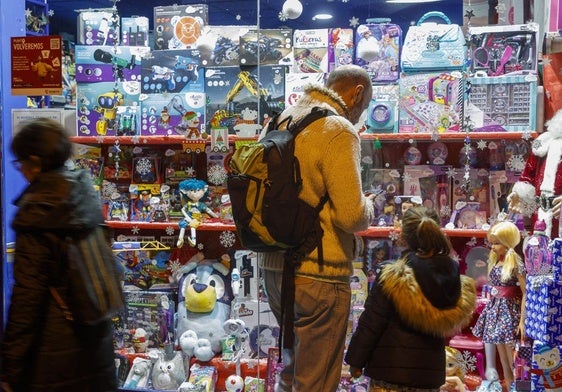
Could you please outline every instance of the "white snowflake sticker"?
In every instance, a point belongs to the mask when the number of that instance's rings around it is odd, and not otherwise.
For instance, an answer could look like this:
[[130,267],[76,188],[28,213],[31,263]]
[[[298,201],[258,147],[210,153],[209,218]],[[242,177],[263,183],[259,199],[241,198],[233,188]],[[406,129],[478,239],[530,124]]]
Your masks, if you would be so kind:
[[167,226],[165,230],[167,235],[170,236],[174,235],[175,231],[175,227],[171,226]]
[[508,168],[514,171],[523,171],[524,168],[526,163],[525,159],[520,155],[512,155],[506,163]]
[[230,231],[223,231],[219,236],[219,240],[221,245],[225,248],[230,248],[235,245],[236,240],[236,236],[234,232]]

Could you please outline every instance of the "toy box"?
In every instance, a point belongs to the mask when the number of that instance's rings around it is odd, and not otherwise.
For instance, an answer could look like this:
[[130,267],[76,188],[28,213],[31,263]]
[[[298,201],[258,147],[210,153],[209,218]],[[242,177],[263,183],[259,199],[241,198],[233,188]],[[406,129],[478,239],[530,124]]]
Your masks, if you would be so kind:
[[368,193],[376,195],[374,202],[375,216],[372,224],[376,226],[393,226],[396,212],[395,209],[394,196],[402,194],[402,183],[400,173],[397,169],[390,169],[372,168],[365,172],[364,191]]
[[176,295],[173,290],[165,291],[130,290],[124,290],[125,307],[123,311],[115,321],[115,340],[116,348],[131,352],[135,352],[133,338],[135,331],[141,328],[146,332],[145,341],[147,348],[157,348],[161,347],[166,343],[173,342],[174,334],[173,316],[175,311],[175,299]]
[[308,30],[295,30],[293,34],[293,72],[302,73],[323,73],[328,72],[328,29],[312,29]]
[[489,188],[490,196],[489,194],[490,206],[490,217],[496,217],[501,212],[508,213],[508,204],[507,197],[511,192],[512,187],[519,177],[520,173],[510,170],[498,170],[489,172]]
[[518,132],[527,131],[531,132],[535,131],[537,123],[537,77],[534,73],[527,75],[511,75],[500,77],[470,77],[471,88],[469,104],[467,110],[475,131],[513,131]]
[[317,84],[323,86],[327,75],[326,73],[287,73],[285,76],[285,106],[291,106],[295,104],[298,100],[304,93],[304,87],[308,84],[312,83]]
[[141,58],[149,52],[149,48],[145,47],[120,46],[114,47],[109,46],[83,45],[75,46],[76,71],[75,75],[77,83],[108,82],[113,82],[116,80],[123,82],[129,82],[132,88],[136,89],[140,87],[141,62]]
[[121,18],[121,45],[126,46],[148,46],[149,28],[149,18],[142,16],[135,16],[133,17],[125,17]]
[[[291,65],[292,49],[292,29],[260,29],[259,31],[252,29],[240,37],[239,58],[239,64],[242,66],[265,65],[273,65],[282,64],[287,66]],[[258,52],[259,54],[259,62],[258,59]]]
[[158,197],[161,193],[161,184],[140,184],[131,184],[129,187],[129,207],[130,221],[137,222],[148,222],[155,221],[153,218],[153,206],[151,203],[153,197]]
[[455,209],[458,202],[474,202],[479,205],[479,210],[486,215],[486,211],[490,211],[490,171],[484,168],[470,168],[468,171],[468,180],[465,176],[465,169],[457,169],[452,179],[453,183],[452,202],[452,208]]
[[402,75],[399,82],[399,132],[416,133],[427,132],[431,133],[458,132],[462,129],[463,115],[464,79],[461,73],[454,71],[450,73],[445,72],[425,73]]
[[388,84],[386,85],[373,85],[373,96],[367,109],[366,132],[369,133],[394,133],[398,132],[399,100],[399,86],[395,84]]
[[366,69],[370,75],[372,83],[392,83],[397,81],[400,76],[400,52],[402,41],[402,31],[399,25],[391,23],[389,19],[384,19],[373,19],[373,23],[362,24],[357,27],[355,59],[355,64],[359,65]]
[[[225,383],[227,378],[232,375],[235,375],[237,370],[237,362],[233,361],[226,361],[216,357],[209,362],[201,362],[193,358],[190,363],[211,364],[216,369],[217,377],[215,388],[209,391],[226,391]],[[267,374],[267,360],[263,358],[261,359],[254,359],[242,358],[240,362],[240,376],[249,380],[258,376],[263,377]],[[190,392],[197,391],[203,391],[203,389],[189,389]],[[256,388],[251,391],[258,391]]]
[[194,49],[172,50],[159,50],[150,52],[149,55],[143,57],[141,62],[142,72],[142,92],[146,94],[156,93],[160,94],[167,93],[196,92],[204,93],[204,75],[203,70],[200,66],[200,54],[198,50]]
[[258,289],[259,282],[257,278],[258,274],[257,257],[256,252],[244,250],[235,251],[235,263],[240,273],[240,278],[241,282],[239,295],[241,298],[257,300],[259,298]]
[[271,310],[268,302],[259,302],[252,299],[241,298],[233,305],[238,307],[238,318],[243,321],[248,335],[242,345],[246,358],[265,358],[269,349],[278,346],[279,326]]
[[424,206],[434,209],[438,212],[444,222],[447,222],[451,212],[451,182],[449,174],[452,167],[448,165],[404,165],[404,195],[419,196]]
[[158,50],[163,49],[188,49],[195,48],[198,38],[201,36],[203,28],[208,24],[208,5],[204,4],[180,5],[176,5],[169,6],[160,6],[154,7],[154,49]]
[[141,135],[182,135],[188,138],[193,138],[197,139],[206,134],[205,119],[205,94],[198,92],[185,92],[166,96],[159,94],[146,94],[141,97]]
[[351,64],[353,63],[354,49],[353,30],[349,28],[330,28],[329,31],[330,41],[329,52],[329,69],[330,73],[334,69],[342,65]]
[[119,17],[112,14],[114,13],[101,9],[93,9],[79,13],[78,20],[78,45],[106,45],[111,46],[117,44],[119,40],[119,21],[114,19]]
[[205,79],[207,99],[206,109],[207,113],[208,129],[224,127],[228,128],[228,133],[244,137],[252,137],[258,134],[266,121],[284,108],[285,94],[285,66],[260,66],[259,81],[257,67],[205,67]]
[[559,390],[562,386],[562,346],[558,343],[551,343],[540,340],[533,341],[532,352],[532,365],[530,370],[531,374],[531,390],[534,392],[546,392]]
[[475,27],[470,27],[468,31],[470,52],[470,70],[477,76],[501,76],[510,74],[537,73],[537,61],[540,50],[537,43],[539,27],[537,23],[515,25],[502,25]]
[[[426,72],[436,70],[464,70],[466,61],[466,42],[464,33],[459,25],[451,23],[451,21],[444,13],[437,11],[430,11],[423,15],[416,24],[409,27],[405,37],[400,59],[401,63],[401,70],[404,72]],[[427,21],[436,19],[445,23],[429,22]]]
[[201,64],[204,66],[239,66],[239,57],[240,37],[245,34],[251,29],[255,29],[255,26],[232,26],[206,26],[203,30],[202,35],[198,40],[197,50],[199,49],[201,56]]
[[117,82],[108,82],[77,83],[77,130],[78,136],[112,136],[135,135],[139,134],[139,113],[138,99],[140,92],[139,83],[131,81]]

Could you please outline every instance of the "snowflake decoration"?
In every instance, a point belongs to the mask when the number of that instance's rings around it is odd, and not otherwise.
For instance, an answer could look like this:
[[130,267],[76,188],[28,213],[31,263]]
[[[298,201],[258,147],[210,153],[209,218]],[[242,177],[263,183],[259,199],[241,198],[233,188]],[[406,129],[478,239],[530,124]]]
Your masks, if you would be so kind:
[[349,0],[341,0],[342,3],[348,3]]
[[191,178],[195,177],[196,173],[194,168],[192,167],[190,167],[185,170],[185,171],[188,178]]
[[405,182],[410,182],[412,181],[412,177],[410,173],[404,173],[402,177],[404,182],[407,183]]
[[140,231],[140,228],[136,225],[131,228],[131,232],[135,235],[138,235]]
[[197,246],[198,250],[200,251],[204,250],[204,245],[202,243],[198,243]]
[[220,185],[224,183],[227,179],[227,172],[225,168],[221,165],[216,164],[210,166],[207,173],[208,179],[209,182],[215,185]]
[[487,145],[487,142],[484,140],[479,140],[477,143],[477,147],[479,150],[483,150],[486,149]]
[[[139,135],[134,135],[131,139],[133,144],[138,144],[139,140]],[[145,138],[145,142],[146,144],[146,140]]]
[[149,174],[152,170],[152,163],[150,159],[146,158],[142,158],[140,159],[139,159],[136,165],[136,171],[142,175],[144,175]]
[[32,12],[28,7],[25,11],[25,16],[26,18],[30,18],[32,16]]
[[241,15],[237,14],[236,16],[236,20],[240,21],[242,19]]
[[527,141],[531,139],[532,137],[532,133],[531,131],[527,129],[522,132],[522,139],[526,140]]
[[456,175],[456,170],[453,168],[449,168],[446,173],[448,178],[454,178]]
[[395,241],[399,239],[399,233],[397,231],[393,230],[391,230],[388,237],[393,241]]
[[459,354],[457,359],[460,366],[464,374],[467,374],[472,372],[476,370],[476,366],[477,360],[476,356],[471,353],[470,351],[466,350],[465,351],[461,351],[461,353]]
[[230,231],[223,231],[219,236],[219,240],[221,245],[225,248],[230,248],[234,245],[236,240],[236,236],[234,232]]
[[543,67],[549,66],[550,65],[552,60],[549,58],[544,58],[542,59]]
[[476,237],[472,237],[466,244],[466,246],[473,247],[477,244],[477,240]]
[[48,16],[50,17],[54,16],[54,10],[52,9],[51,8],[48,12]]
[[439,133],[436,131],[434,131],[431,136],[431,140],[434,141],[438,141],[440,137]]
[[166,227],[165,231],[168,236],[170,236],[174,235],[175,231],[175,227],[171,226],[167,226],[169,227]]
[[359,24],[359,19],[357,17],[353,16],[353,17],[349,19],[349,26],[353,28],[357,27]]
[[99,144],[102,144],[103,143],[104,137],[102,135],[98,135],[96,138],[96,142]]
[[460,262],[460,256],[455,252],[456,253],[450,256],[452,260],[457,261],[455,262]]
[[523,171],[526,162],[522,155],[512,155],[507,162],[507,167],[512,170],[517,171]]
[[179,262],[178,260],[170,260],[167,268],[171,272],[173,276],[182,266]]
[[278,17],[280,21],[284,22],[288,20],[288,15],[282,11],[280,13],[279,11]]

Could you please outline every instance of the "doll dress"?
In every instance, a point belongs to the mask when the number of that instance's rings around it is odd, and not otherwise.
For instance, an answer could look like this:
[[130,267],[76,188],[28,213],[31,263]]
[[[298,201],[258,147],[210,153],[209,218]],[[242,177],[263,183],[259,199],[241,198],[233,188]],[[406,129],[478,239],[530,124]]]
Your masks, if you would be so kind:
[[[485,343],[499,344],[502,343],[511,343],[517,341],[517,332],[520,320],[521,302],[521,297],[512,297],[508,298],[502,297],[492,297],[486,305],[479,317],[472,330],[473,335],[481,339]],[[495,265],[491,270],[489,276],[489,284],[492,286],[518,286],[518,281],[515,274],[506,282],[501,282],[502,266]]]

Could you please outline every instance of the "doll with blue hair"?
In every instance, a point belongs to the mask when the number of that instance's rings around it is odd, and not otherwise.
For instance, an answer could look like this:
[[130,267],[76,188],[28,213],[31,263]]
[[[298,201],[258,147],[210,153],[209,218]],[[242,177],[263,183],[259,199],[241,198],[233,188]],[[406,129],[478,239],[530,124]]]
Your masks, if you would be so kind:
[[196,246],[196,229],[202,222],[204,218],[202,214],[206,214],[217,219],[218,215],[204,202],[208,199],[209,193],[209,186],[205,181],[193,178],[189,178],[180,182],[178,187],[182,204],[183,206],[181,210],[184,217],[179,223],[180,231],[177,243],[177,247],[182,247],[184,243],[185,232],[188,227],[190,228],[190,234],[187,240],[191,246]]

